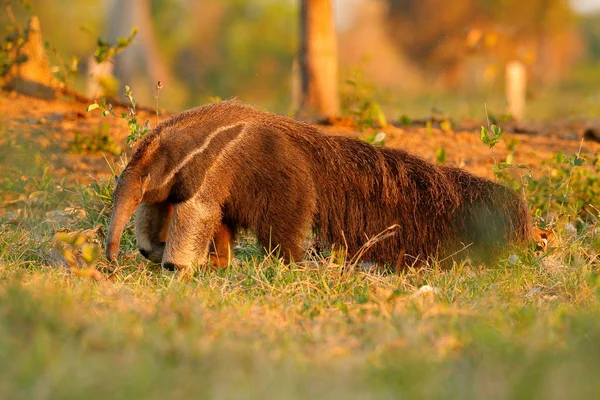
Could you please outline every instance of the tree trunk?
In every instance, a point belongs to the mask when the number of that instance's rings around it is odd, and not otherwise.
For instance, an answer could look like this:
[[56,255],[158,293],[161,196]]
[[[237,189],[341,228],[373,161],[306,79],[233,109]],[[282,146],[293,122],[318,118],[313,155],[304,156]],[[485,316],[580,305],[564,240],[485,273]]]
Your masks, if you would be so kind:
[[[126,49],[115,57],[115,74],[120,80],[122,85],[132,85],[136,75],[143,71],[149,80],[146,91],[151,94],[159,80],[164,84],[168,85],[172,83],[172,79],[165,61],[161,56],[156,42],[151,15],[150,0],[129,0],[125,1],[113,0],[107,0],[108,10],[108,41],[114,43],[118,37],[127,37],[134,26],[138,27],[138,33],[130,49]],[[136,92],[141,94],[145,91],[137,87]]]
[[332,0],[301,0],[301,44],[300,49],[301,91],[300,113],[315,114],[322,116],[330,116],[339,115],[340,109],[338,82],[337,44],[336,38]]
[[508,110],[508,113],[515,119],[520,120],[523,118],[526,104],[526,94],[527,74],[525,65],[520,61],[512,61],[506,65],[506,78],[505,87]]

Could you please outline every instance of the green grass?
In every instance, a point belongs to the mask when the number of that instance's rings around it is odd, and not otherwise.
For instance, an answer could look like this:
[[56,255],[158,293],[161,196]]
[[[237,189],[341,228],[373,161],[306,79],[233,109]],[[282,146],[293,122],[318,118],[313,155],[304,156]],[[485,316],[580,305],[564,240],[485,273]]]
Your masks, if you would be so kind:
[[[374,273],[340,274],[339,266],[283,267],[271,260],[255,261],[217,273],[201,273],[183,282],[174,274],[165,273],[136,259],[126,268],[99,281],[58,268],[38,266],[26,268],[9,263],[0,273],[0,394],[4,398],[186,398],[196,395],[229,398],[306,398],[315,396],[333,398],[387,397],[490,398],[598,398],[600,386],[596,376],[600,363],[600,280],[593,267],[560,265],[548,272],[542,265],[486,268],[457,268],[447,271],[410,271],[400,276],[384,276]],[[423,283],[440,289],[438,295],[413,295]]]
[[[546,211],[559,213],[554,248],[541,257],[529,249],[514,249],[515,257],[490,266],[462,264],[450,269],[410,269],[399,275],[360,270],[348,271],[330,260],[313,260],[299,265],[285,266],[247,242],[237,253],[240,263],[218,272],[197,271],[187,275],[166,272],[144,260],[135,250],[132,226],[127,227],[123,242],[124,256],[120,268],[112,272],[101,258],[87,265],[76,257],[68,270],[58,254],[78,256],[85,243],[102,245],[111,209],[111,182],[98,182],[82,187],[57,182],[40,163],[22,181],[15,170],[2,166],[4,197],[10,200],[0,218],[0,398],[28,399],[183,398],[316,398],[565,399],[600,399],[600,264],[600,228],[595,210],[579,204],[593,200],[597,189],[593,171],[585,174],[563,163],[554,164],[556,181],[540,181],[531,187],[530,201],[546,205]],[[56,232],[79,232],[84,243],[56,242]],[[434,292],[418,291],[427,284]]]

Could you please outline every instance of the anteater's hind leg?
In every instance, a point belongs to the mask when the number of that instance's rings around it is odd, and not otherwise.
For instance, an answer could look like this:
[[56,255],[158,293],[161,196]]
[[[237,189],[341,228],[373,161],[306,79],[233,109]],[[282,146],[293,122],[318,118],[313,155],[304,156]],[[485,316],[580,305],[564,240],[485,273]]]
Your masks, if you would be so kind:
[[300,261],[304,258],[305,250],[303,246],[310,228],[306,221],[311,221],[311,204],[309,200],[298,200],[294,207],[288,210],[274,208],[268,211],[256,230],[257,237],[262,246],[268,251],[279,251],[279,255],[283,257],[285,263],[289,263],[293,261]]
[[273,252],[284,258],[284,263],[288,264],[293,261],[301,261],[304,257],[305,251],[302,244],[307,232],[303,230],[293,229],[289,227],[283,227],[276,225],[260,230],[257,234],[258,240],[267,252]]
[[207,260],[209,244],[218,228],[221,220],[221,210],[218,204],[193,198],[184,202],[176,204],[169,229],[169,234],[162,261],[163,267],[170,270],[185,269],[191,266],[196,261],[201,265],[206,264]]
[[143,203],[138,206],[135,216],[136,238],[137,245],[141,254],[146,258],[155,263],[161,263],[165,246],[167,239],[169,226],[173,210],[173,205],[165,202],[155,204]]

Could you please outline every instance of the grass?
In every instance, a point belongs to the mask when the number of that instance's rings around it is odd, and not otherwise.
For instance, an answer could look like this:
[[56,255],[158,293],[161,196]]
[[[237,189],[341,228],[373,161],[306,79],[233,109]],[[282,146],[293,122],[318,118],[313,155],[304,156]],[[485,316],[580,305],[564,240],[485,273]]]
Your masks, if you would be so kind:
[[[125,269],[100,281],[52,267],[6,268],[0,274],[0,360],[0,392],[3,398],[165,398],[185,398],[200,392],[208,397],[347,398],[373,397],[508,398],[597,398],[600,386],[594,375],[600,366],[599,279],[589,266],[561,267],[550,273],[539,267],[471,269],[458,267],[448,271],[409,271],[399,277],[360,272],[344,275],[334,266],[315,268],[281,267],[271,260],[256,261],[218,273],[200,273],[185,282],[136,260]],[[438,288],[439,294],[414,295],[422,283]]]
[[[142,259],[135,249],[132,226],[127,227],[123,242],[125,256],[119,269],[111,271],[101,259],[86,264],[81,257],[84,244],[102,244],[111,208],[111,183],[99,181],[83,187],[56,181],[40,161],[22,180],[14,168],[2,165],[4,198],[11,200],[0,218],[0,398],[28,399],[113,398],[311,398],[578,399],[600,398],[600,338],[600,227],[592,207],[582,217],[579,199],[592,200],[597,187],[592,173],[582,174],[561,162],[554,181],[537,181],[530,194],[549,210],[561,211],[554,248],[541,257],[529,249],[514,249],[515,257],[487,266],[461,264],[447,270],[432,269],[408,270],[399,275],[360,270],[349,272],[331,260],[315,260],[299,265],[285,266],[246,242],[237,253],[242,262],[219,272],[197,271],[187,276],[166,272]],[[57,243],[56,232],[79,232],[83,242]],[[69,270],[61,260],[60,254],[76,256]],[[557,207],[552,193],[572,199]],[[557,185],[559,179],[568,180],[569,184]]]

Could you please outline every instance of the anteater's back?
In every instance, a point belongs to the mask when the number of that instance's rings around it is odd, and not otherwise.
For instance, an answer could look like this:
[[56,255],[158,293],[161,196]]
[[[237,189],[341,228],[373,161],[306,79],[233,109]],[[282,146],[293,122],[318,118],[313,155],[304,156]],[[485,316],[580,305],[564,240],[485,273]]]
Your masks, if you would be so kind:
[[396,236],[378,243],[365,255],[364,259],[387,263],[414,264],[432,257],[444,258],[466,246],[470,250],[463,254],[478,255],[494,254],[507,243],[529,240],[531,225],[526,205],[520,197],[507,188],[458,168],[438,166],[403,150],[374,147],[361,141],[344,137],[325,135],[315,127],[281,118],[275,126],[278,131],[284,132],[309,161],[317,194],[317,210],[314,221],[314,228],[318,239],[324,243],[346,247],[351,255],[358,251],[367,240],[395,224],[399,224]]

